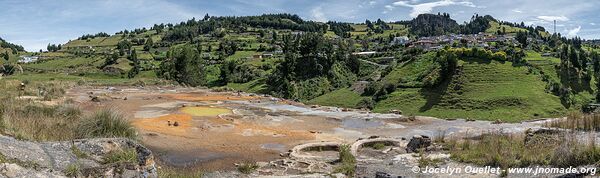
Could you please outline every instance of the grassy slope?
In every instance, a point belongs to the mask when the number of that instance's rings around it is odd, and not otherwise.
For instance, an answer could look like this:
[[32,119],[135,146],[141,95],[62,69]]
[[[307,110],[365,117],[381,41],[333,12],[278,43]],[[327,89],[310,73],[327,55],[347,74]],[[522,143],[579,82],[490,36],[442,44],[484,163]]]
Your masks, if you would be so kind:
[[258,93],[264,93],[267,87],[265,83],[259,79],[260,80],[255,80],[245,83],[229,83],[225,86],[232,89],[243,91],[245,92]]
[[515,33],[519,31],[526,31],[526,29],[519,28],[517,27],[513,27],[506,25],[501,25],[497,22],[491,21],[489,22],[490,26],[491,27],[486,30],[486,33],[495,33],[499,30],[503,30],[502,29],[503,26],[505,28],[505,32],[509,34],[511,33]]
[[389,83],[399,83],[412,82],[417,81],[418,77],[429,71],[430,67],[434,65],[435,52],[431,52],[424,55],[420,59],[407,62],[396,68],[383,78],[383,81]]
[[399,89],[384,100],[377,103],[375,111],[384,112],[393,109],[400,109],[406,113],[439,117],[444,118],[471,118],[487,120],[494,120],[498,119],[511,122],[542,117],[554,117],[564,113],[565,109],[560,103],[559,98],[545,92],[545,83],[536,75],[528,74],[526,67],[513,67],[511,62],[502,63],[491,61],[478,62],[472,61],[461,61],[464,71],[459,78],[451,82],[455,83],[459,80],[463,82],[462,88],[455,90],[442,87],[435,89],[421,89],[417,88]]
[[331,92],[313,99],[307,102],[309,104],[317,104],[321,105],[334,106],[350,108],[354,108],[361,99],[366,97],[363,97],[359,95],[361,94],[351,91],[350,89],[346,88],[342,88]]

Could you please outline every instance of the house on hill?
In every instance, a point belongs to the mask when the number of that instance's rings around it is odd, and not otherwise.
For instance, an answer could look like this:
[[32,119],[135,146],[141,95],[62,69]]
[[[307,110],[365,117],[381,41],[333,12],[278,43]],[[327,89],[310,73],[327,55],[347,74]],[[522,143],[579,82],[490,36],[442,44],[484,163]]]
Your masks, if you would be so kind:
[[29,63],[38,61],[39,57],[37,56],[19,56],[22,58],[17,62],[20,63]]
[[406,36],[401,36],[399,37],[393,37],[395,38],[391,41],[390,45],[404,45],[410,42],[409,38]]

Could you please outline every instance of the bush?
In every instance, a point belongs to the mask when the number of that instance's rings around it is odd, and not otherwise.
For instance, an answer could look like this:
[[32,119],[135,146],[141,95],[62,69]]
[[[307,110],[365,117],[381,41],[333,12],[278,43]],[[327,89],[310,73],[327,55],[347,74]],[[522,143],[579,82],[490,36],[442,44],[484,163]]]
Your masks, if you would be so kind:
[[374,108],[375,103],[372,98],[364,98],[358,102],[356,107],[359,108],[363,108],[370,109],[370,110]]
[[86,138],[109,137],[118,137],[135,138],[136,134],[135,130],[129,122],[125,119],[123,115],[113,110],[109,109],[102,109],[87,117],[82,120],[79,125],[77,130],[79,138]]
[[339,156],[340,166],[336,168],[335,172],[342,173],[348,176],[353,176],[356,172],[356,158],[351,154],[349,145],[341,145],[339,151]]

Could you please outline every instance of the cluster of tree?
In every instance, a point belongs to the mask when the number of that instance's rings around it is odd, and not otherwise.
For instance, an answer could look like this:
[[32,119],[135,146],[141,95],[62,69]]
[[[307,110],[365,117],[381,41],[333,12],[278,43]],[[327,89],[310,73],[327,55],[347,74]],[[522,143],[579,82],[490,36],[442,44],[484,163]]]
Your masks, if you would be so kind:
[[319,33],[307,33],[307,34],[292,36],[285,36],[283,40],[283,49],[285,57],[283,61],[277,65],[272,73],[268,78],[267,82],[269,89],[274,95],[299,100],[307,100],[319,96],[336,88],[345,87],[349,85],[356,80],[356,75],[359,71],[360,64],[357,58],[351,54],[354,46],[351,41],[341,40],[334,40],[325,38]]
[[420,37],[425,36],[435,36],[444,35],[450,33],[457,33],[460,31],[460,27],[456,21],[450,18],[450,14],[444,13],[440,15],[430,14],[421,14],[412,20],[410,24],[410,33]]
[[93,35],[91,34],[87,34],[82,36],[77,39],[79,40],[85,40],[92,39],[98,37],[110,37],[110,35],[104,32],[100,32],[98,33]]
[[[131,31],[126,29],[122,31],[117,32],[114,34],[118,34],[129,35],[131,37],[135,37],[135,35],[144,33],[148,31],[148,29],[144,27],[142,28],[137,28]],[[160,24],[163,26],[157,28],[161,28],[161,31],[164,27],[164,24]],[[152,29],[155,27],[160,26],[160,25],[155,24],[153,28]]]
[[150,51],[150,49],[154,47],[154,43],[152,39],[153,38],[147,38],[149,39],[145,40],[144,47],[143,46],[144,51]]
[[559,96],[564,106],[569,107],[572,105],[577,104],[574,98],[574,94],[579,92],[586,91],[592,92],[591,86],[592,77],[598,77],[598,71],[600,71],[600,63],[595,60],[600,58],[595,52],[587,52],[582,47],[582,40],[578,38],[569,39],[563,38],[557,38],[560,39],[556,42],[561,45],[556,49],[556,56],[560,58],[561,62],[556,68],[558,72],[560,81],[553,81],[547,80],[548,84],[548,90],[555,95]]
[[480,15],[476,14],[471,18],[470,22],[463,25],[462,26],[461,30],[463,34],[477,34],[481,32],[485,32],[490,26],[490,22],[493,21],[497,21],[492,16],[488,15],[482,16],[478,16]]
[[596,91],[595,100],[596,98],[596,103],[600,103],[600,54],[595,51],[592,51],[590,55],[591,61],[593,62],[594,78],[596,82],[595,84],[597,89]]
[[205,72],[205,67],[206,59],[202,57],[201,52],[198,48],[192,45],[181,45],[172,47],[167,53],[167,59],[161,63],[160,67],[156,71],[158,76],[165,79],[172,80],[176,81],[183,84],[194,86],[198,86],[206,84]]
[[333,21],[330,21],[326,23],[329,25],[329,30],[333,31],[335,34],[339,36],[344,38],[348,38],[351,36],[350,32],[354,31],[354,29],[351,25],[350,23],[337,22]]
[[376,19],[378,20],[374,23],[369,20],[366,20],[365,23],[370,30],[376,33],[383,33],[384,30],[388,30],[392,28],[385,22],[380,19]]
[[218,51],[223,55],[225,56],[229,56],[235,54],[235,53],[238,49],[238,47],[237,42],[233,41],[234,40],[230,40],[224,39],[226,40],[222,40],[219,44],[219,46],[217,50]]
[[219,84],[224,85],[228,83],[244,83],[264,77],[267,73],[265,71],[270,69],[271,66],[265,65],[259,67],[246,63],[245,64],[243,60],[236,59],[232,60],[226,60],[221,64],[220,69]]
[[57,44],[48,44],[47,46],[47,50],[50,52],[55,52],[62,49],[62,45],[61,44],[55,45]]
[[11,49],[13,54],[17,54],[20,51],[25,51],[23,47],[22,46],[10,43],[1,38],[0,39],[0,47],[4,48],[8,48]]
[[9,61],[10,57],[9,53],[8,52],[8,51],[3,52],[5,53],[0,53],[0,57],[5,60],[8,61]]
[[173,26],[172,29],[167,32],[163,39],[169,41],[191,41],[195,37],[201,34],[209,34],[216,31],[218,29],[237,29],[242,31],[247,27],[283,29],[295,30],[309,32],[323,32],[327,30],[327,25],[325,24],[309,21],[304,21],[298,15],[284,14],[264,14],[266,15],[254,16],[232,17],[227,16],[221,17],[212,17],[208,16],[201,20],[192,19]]
[[130,41],[126,40],[122,40],[117,43],[117,48],[119,52],[120,57],[121,56],[125,55],[125,54],[130,52],[130,50],[132,47],[132,43]]

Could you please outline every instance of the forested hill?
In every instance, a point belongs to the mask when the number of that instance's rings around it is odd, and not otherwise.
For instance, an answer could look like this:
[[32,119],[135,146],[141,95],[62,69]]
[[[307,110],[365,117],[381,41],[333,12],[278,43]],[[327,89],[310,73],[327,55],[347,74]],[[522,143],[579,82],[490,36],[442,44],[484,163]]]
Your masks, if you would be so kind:
[[84,35],[65,44],[48,44],[48,52],[29,54],[40,57],[40,61],[22,65],[26,75],[44,74],[44,77],[57,77],[88,81],[122,81],[146,83],[162,79],[190,86],[206,86],[220,90],[238,90],[256,93],[264,93],[312,104],[371,109],[377,112],[400,110],[407,114],[454,118],[469,118],[510,121],[546,117],[556,117],[596,101],[600,63],[592,45],[583,42],[578,38],[568,39],[558,34],[550,34],[541,27],[526,26],[522,23],[503,22],[490,16],[474,15],[468,22],[458,23],[445,13],[437,14],[423,14],[409,21],[387,22],[380,19],[368,19],[364,23],[330,22],[324,23],[304,20],[293,14],[272,14],[238,17],[216,17],[207,15],[200,19],[193,19],[175,24],[156,24],[149,28],[123,30],[115,34],[100,33]]
[[449,14],[445,13],[441,15],[427,14],[421,14],[411,21],[410,26],[410,30],[412,34],[419,36],[435,36],[447,34],[452,33],[457,33],[460,31],[460,27],[456,21],[450,18]]
[[[24,48],[22,46],[11,43],[8,42],[1,38],[0,39],[0,64],[4,64],[12,60],[16,60],[17,59],[17,55],[21,52],[24,52]],[[1,71],[4,71],[4,68],[3,70],[0,66],[0,73],[2,73]]]
[[22,46],[10,43],[6,41],[0,37],[0,48],[3,48],[5,50],[9,50],[13,53],[22,52],[24,51],[24,48]]

